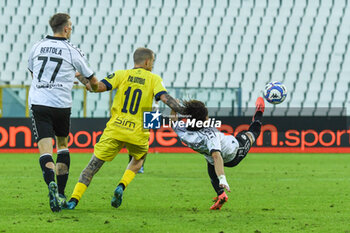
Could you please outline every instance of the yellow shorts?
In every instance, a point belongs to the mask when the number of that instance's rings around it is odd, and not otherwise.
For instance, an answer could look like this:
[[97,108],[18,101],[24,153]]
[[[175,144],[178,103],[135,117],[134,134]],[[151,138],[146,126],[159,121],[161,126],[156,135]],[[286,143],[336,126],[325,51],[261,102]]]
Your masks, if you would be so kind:
[[99,159],[105,161],[112,161],[124,146],[127,148],[129,155],[133,156],[136,160],[142,159],[141,158],[145,155],[146,155],[148,151],[149,145],[136,145],[125,142],[120,141],[116,139],[103,135],[102,135],[98,143],[95,144],[94,149],[94,155]]

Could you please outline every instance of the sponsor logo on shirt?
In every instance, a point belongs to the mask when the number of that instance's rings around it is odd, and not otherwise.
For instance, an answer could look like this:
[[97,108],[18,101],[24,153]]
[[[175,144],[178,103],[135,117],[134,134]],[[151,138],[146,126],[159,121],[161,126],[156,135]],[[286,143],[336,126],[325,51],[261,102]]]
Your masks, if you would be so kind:
[[63,87],[63,85],[58,83],[52,83],[42,82],[38,84],[35,86],[39,89],[45,88],[50,89],[59,87]]

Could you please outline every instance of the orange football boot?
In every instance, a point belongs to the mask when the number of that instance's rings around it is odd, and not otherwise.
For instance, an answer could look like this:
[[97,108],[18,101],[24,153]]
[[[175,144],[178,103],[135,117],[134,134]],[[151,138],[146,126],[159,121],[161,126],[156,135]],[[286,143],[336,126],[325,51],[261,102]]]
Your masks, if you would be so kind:
[[210,208],[212,210],[220,210],[224,203],[227,202],[228,198],[228,197],[224,191],[223,193],[218,196],[219,197],[214,197],[213,200],[216,201]]

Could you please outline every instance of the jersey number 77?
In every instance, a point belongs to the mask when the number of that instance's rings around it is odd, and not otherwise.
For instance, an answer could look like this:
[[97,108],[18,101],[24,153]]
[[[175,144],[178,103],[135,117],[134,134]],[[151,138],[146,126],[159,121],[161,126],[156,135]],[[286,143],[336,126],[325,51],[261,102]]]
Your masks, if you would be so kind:
[[56,77],[62,64],[63,60],[63,59],[52,57],[49,58],[45,56],[39,56],[38,59],[43,61],[42,64],[40,71],[39,70],[38,80],[40,83],[42,75],[44,71],[46,65],[49,59],[52,62],[56,62],[57,64],[55,69],[51,77],[50,82],[50,83],[54,83]]

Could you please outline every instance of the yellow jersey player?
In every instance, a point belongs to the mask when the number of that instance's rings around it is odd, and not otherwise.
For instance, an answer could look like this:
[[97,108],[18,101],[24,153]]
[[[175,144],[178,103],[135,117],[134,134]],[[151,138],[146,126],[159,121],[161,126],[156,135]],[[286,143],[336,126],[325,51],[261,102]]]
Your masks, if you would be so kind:
[[145,111],[151,111],[153,99],[161,100],[176,112],[184,114],[184,108],[178,104],[176,100],[169,95],[163,84],[161,77],[155,74],[151,73],[155,58],[152,50],[145,48],[138,48],[134,53],[134,68],[127,70],[119,70],[115,72],[99,82],[92,78],[90,84],[94,92],[102,92],[114,89],[118,89],[114,98],[111,113],[111,117],[99,141],[94,148],[94,153],[88,165],[82,172],[71,197],[70,201],[65,204],[62,208],[70,209],[74,209],[89,185],[92,179],[104,162],[113,160],[120,150],[125,146],[132,158],[126,169],[126,170],[114,192],[114,196],[111,202],[112,206],[118,208],[122,202],[123,191],[133,179],[141,167],[148,151],[149,145],[149,130],[143,128],[143,115]]

